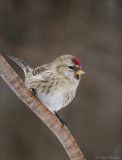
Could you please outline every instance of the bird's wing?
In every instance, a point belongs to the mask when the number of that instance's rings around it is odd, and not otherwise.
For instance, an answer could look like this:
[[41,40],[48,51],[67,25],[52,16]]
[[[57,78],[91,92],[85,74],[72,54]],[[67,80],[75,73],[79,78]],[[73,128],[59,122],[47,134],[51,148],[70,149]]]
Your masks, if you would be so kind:
[[33,71],[33,78],[39,80],[45,80],[47,73],[48,71],[49,73],[50,69],[49,64],[45,64],[39,67],[34,68]]

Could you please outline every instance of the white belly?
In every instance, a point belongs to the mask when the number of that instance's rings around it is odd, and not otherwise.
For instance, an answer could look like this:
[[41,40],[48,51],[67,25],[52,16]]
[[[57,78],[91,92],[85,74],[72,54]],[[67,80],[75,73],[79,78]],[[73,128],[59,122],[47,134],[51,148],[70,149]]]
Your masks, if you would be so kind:
[[[56,87],[54,91],[53,87],[52,87],[48,87],[52,85],[50,84],[49,83],[47,87],[44,82],[40,83],[40,81],[35,83],[33,83],[33,81],[36,82],[32,79],[31,83],[27,82],[26,81],[26,85],[30,88],[34,88],[36,91],[36,95],[39,100],[52,112],[55,113],[53,112],[57,111],[66,106],[71,102],[75,95],[75,90],[76,92],[77,85],[74,86],[67,84],[67,87],[59,85],[59,87],[58,85],[56,90]],[[48,88],[49,88],[49,92],[47,92]],[[45,88],[45,92],[44,90]]]
[[60,110],[63,106],[64,98],[64,94],[60,92],[57,91],[53,94],[49,94],[45,95],[47,94],[40,92],[37,91],[37,96],[39,100],[41,100],[42,103],[52,112]]

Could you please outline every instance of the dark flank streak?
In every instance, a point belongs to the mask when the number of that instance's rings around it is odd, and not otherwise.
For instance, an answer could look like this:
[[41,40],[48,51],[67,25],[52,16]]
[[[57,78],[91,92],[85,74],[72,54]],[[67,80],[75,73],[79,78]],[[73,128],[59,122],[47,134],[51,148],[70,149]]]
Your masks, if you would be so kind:
[[52,88],[52,85],[51,85],[48,87],[47,88],[46,94],[48,94],[49,93],[51,88]]
[[47,86],[42,86],[42,89],[46,89]]
[[57,85],[58,85],[59,82],[58,81],[54,84]]
[[43,83],[47,83],[49,81],[45,80],[41,80],[40,84],[42,82]]
[[50,91],[51,90],[46,90],[46,96]]
[[47,88],[49,89],[53,86],[51,85]]

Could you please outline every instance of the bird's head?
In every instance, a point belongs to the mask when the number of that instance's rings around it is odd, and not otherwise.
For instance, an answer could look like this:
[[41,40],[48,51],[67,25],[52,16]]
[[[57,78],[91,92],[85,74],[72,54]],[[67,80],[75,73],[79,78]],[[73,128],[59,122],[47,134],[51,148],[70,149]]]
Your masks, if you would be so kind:
[[81,68],[80,61],[75,57],[71,55],[64,55],[55,60],[56,62],[55,64],[57,65],[55,66],[58,73],[64,76],[64,78],[68,79],[70,81],[74,82],[78,82],[80,79],[81,75],[85,73]]

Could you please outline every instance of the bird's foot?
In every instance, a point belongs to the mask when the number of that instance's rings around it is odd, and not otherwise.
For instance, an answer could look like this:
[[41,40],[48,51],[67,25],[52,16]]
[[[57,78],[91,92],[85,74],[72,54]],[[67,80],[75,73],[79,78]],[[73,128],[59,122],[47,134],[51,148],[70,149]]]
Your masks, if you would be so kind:
[[67,122],[66,122],[61,118],[60,117],[58,113],[56,111],[55,114],[58,119],[59,119],[63,126],[67,126]]
[[36,96],[36,89],[32,88],[31,87],[31,91],[34,96]]
[[62,125],[67,127],[67,122],[62,119],[59,119],[62,124]]

